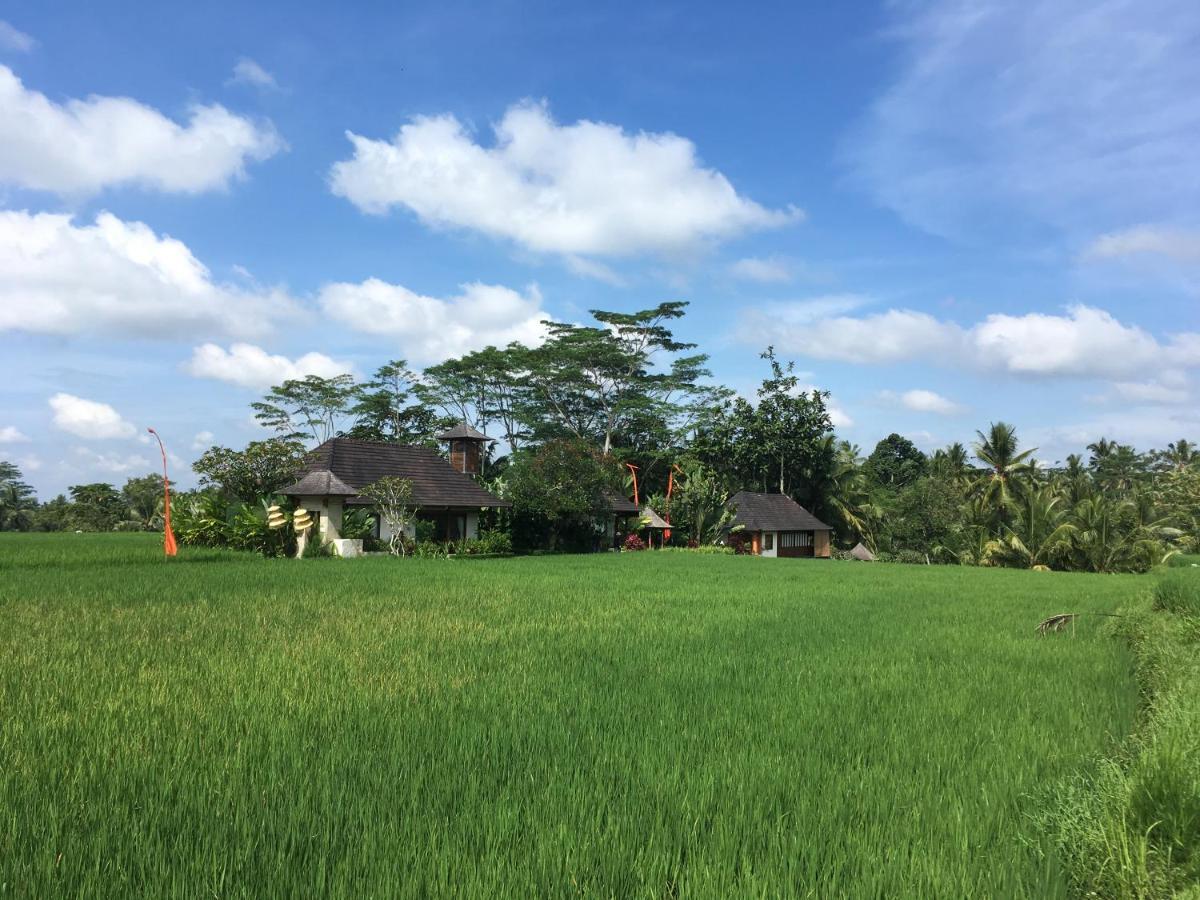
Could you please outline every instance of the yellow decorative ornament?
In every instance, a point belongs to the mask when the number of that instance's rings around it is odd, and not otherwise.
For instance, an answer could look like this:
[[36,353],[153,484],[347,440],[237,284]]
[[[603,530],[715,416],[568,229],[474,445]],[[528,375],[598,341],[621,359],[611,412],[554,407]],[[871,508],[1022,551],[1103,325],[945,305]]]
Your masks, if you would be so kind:
[[272,530],[277,530],[282,528],[287,524],[287,520],[286,516],[280,507],[276,505],[271,505],[267,511],[267,521],[268,527]]
[[293,516],[293,527],[298,532],[303,532],[312,527],[313,521],[310,514],[306,509],[301,508],[296,510]]

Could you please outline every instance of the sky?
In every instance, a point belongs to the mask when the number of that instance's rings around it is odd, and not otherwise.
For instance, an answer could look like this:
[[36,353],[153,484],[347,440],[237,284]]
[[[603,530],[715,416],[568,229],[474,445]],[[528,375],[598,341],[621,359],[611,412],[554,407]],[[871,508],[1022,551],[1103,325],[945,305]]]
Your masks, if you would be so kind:
[[266,436],[248,408],[270,385],[307,374],[364,376],[394,357],[419,366],[509,340],[538,341],[542,319],[587,322],[589,309],[638,310],[676,299],[692,304],[676,333],[710,353],[714,378],[750,396],[765,372],[759,353],[770,344],[829,399],[838,434],[866,448],[895,431],[930,451],[1004,419],[1051,464],[1103,435],[1146,449],[1200,433],[1200,6],[1192,0],[945,0],[826,4],[592,3],[52,3],[11,0],[0,9],[0,457],[16,463],[43,499],[92,480],[119,484],[160,465],[145,428],[155,426],[169,447],[173,480],[192,485],[191,462],[213,442],[234,447]]

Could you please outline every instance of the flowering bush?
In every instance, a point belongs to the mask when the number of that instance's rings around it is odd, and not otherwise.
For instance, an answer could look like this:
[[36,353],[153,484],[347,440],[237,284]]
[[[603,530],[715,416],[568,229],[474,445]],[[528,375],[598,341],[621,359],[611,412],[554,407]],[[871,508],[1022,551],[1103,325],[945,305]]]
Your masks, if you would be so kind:
[[646,549],[646,543],[636,534],[629,534],[624,541],[622,547],[623,551],[642,551]]

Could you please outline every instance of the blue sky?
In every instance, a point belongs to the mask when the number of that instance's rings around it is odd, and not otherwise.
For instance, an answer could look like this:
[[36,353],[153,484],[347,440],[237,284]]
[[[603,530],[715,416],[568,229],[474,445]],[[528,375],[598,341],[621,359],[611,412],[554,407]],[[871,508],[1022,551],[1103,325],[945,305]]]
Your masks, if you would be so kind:
[[0,457],[16,461],[43,497],[90,480],[122,481],[156,468],[145,426],[165,435],[180,482],[200,448],[262,437],[247,408],[267,385],[301,373],[368,372],[391,357],[423,364],[493,342],[536,337],[541,317],[584,320],[588,308],[635,309],[678,298],[693,304],[680,332],[711,353],[717,378],[749,394],[762,374],[758,352],[770,342],[831,396],[839,434],[867,447],[893,430],[932,450],[1003,417],[1050,462],[1104,434],[1146,448],[1200,435],[1196,385],[1200,344],[1200,7],[1189,0],[796,4],[381,4],[47,4],[7,2],[0,25],[0,402]]

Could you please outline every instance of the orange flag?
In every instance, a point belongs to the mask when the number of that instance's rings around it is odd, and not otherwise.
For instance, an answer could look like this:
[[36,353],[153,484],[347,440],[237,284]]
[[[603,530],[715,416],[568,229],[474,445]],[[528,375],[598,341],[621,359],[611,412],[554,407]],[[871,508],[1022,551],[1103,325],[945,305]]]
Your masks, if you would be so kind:
[[154,428],[148,428],[148,432],[154,435],[159,444],[163,462],[164,482],[164,551],[166,556],[173,557],[177,555],[177,543],[171,527],[169,481],[167,473],[167,462],[164,447],[160,437]]

